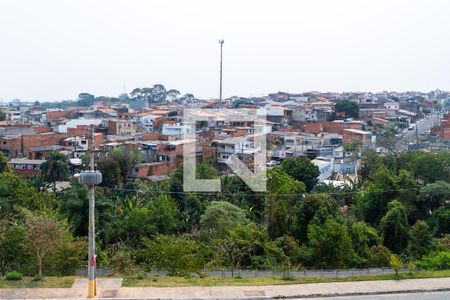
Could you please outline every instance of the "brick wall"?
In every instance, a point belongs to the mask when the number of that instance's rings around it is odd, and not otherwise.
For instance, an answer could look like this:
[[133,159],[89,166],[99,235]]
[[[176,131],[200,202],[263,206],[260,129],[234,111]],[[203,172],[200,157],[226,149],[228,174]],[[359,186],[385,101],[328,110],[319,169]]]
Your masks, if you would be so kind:
[[20,153],[24,157],[28,157],[29,149],[30,147],[45,146],[56,145],[60,145],[62,139],[63,139],[69,136],[66,134],[31,134],[26,135],[21,135],[13,137],[4,137],[0,138],[0,148],[7,151],[9,158],[14,158],[19,157]]
[[[88,125],[79,125],[75,128],[68,128],[67,131],[67,135],[72,137],[74,136],[83,137],[89,138],[90,134],[90,126]],[[96,148],[99,148],[104,142],[104,135],[101,133],[94,133],[94,144]]]
[[11,137],[0,137],[0,148],[3,152],[7,152],[9,158],[14,158],[18,157],[21,152],[22,146],[22,138],[19,134],[19,136]]
[[142,140],[160,140],[162,136],[161,135],[160,133],[143,133],[142,138]]
[[75,114],[78,111],[76,110],[65,110],[63,111],[50,111],[46,112],[46,120],[48,121],[57,120],[65,117],[69,115]]
[[134,176],[140,177],[155,176],[168,175],[172,172],[172,168],[169,163],[157,163],[155,164],[142,164],[137,166],[137,172]]
[[444,129],[443,136],[444,139],[449,140],[450,140],[450,129]]
[[47,126],[35,126],[37,127],[33,127],[34,133],[43,133],[52,132],[52,128]]
[[314,122],[312,123],[306,123],[305,126],[305,132],[315,134],[322,132],[334,133],[339,134],[343,134],[343,130],[346,129],[362,129],[362,128],[361,124],[357,123],[353,123],[331,122]]

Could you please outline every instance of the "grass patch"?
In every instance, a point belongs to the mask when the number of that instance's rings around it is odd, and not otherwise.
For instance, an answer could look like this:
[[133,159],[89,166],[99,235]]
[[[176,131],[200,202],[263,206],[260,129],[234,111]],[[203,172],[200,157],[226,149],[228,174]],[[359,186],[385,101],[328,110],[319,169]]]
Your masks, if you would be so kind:
[[7,281],[4,277],[0,278],[0,288],[70,288],[75,280],[75,276],[67,276],[63,277],[43,277],[38,280],[34,277],[24,277],[20,280],[14,281]]
[[442,271],[420,271],[416,272],[411,275],[408,273],[400,273],[398,277],[394,274],[390,274],[367,276],[363,276],[348,278],[291,278],[288,280],[277,277],[240,278],[231,278],[211,277],[197,278],[175,277],[147,277],[140,279],[135,276],[129,276],[124,278],[123,285],[125,287],[174,287],[197,286],[250,286],[273,285],[301,284],[310,283],[339,282],[369,281],[372,280],[396,280],[409,279],[432,278],[450,277],[450,270],[444,270]]

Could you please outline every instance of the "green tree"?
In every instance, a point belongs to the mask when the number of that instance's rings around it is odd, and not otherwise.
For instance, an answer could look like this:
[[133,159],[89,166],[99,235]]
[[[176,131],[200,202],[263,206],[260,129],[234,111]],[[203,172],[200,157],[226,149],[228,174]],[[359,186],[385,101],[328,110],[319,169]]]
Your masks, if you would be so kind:
[[358,256],[362,258],[368,258],[369,254],[370,248],[379,244],[380,238],[376,229],[367,224],[363,221],[352,222],[350,229],[350,235],[352,239],[353,248]]
[[422,268],[429,270],[445,270],[450,268],[450,252],[449,250],[446,250],[442,251],[435,251],[431,252],[422,258],[422,259],[419,264]]
[[436,153],[432,152],[412,151],[410,152],[402,152],[399,158],[399,168],[406,170],[413,174],[415,178],[426,183],[432,183],[438,181],[450,182],[450,152],[440,152]]
[[133,248],[122,243],[118,243],[109,247],[108,256],[112,258],[110,261],[111,265],[114,269],[114,273],[118,275],[131,275],[137,273],[137,264],[135,256],[135,252],[136,252]]
[[57,245],[51,253],[54,254],[47,258],[47,263],[45,264],[50,264],[51,270],[57,275],[70,276],[76,273],[76,270],[84,265],[87,260],[88,243],[86,238],[78,238],[74,239],[70,234],[65,233],[62,242]]
[[[157,103],[161,103],[165,102],[168,96],[168,92],[167,92],[165,87],[161,84],[156,84],[152,86],[154,87],[135,88],[131,93],[132,98],[135,99],[141,99],[150,103],[151,104]],[[173,91],[170,96],[175,95],[174,90],[170,90]]]
[[410,213],[416,211],[417,197],[419,190],[419,186],[410,173],[404,170],[400,171],[398,176],[391,174],[387,168],[381,166],[372,176],[371,183],[369,183],[363,194],[360,194],[355,197],[357,203],[356,210],[360,212],[365,221],[373,225],[377,225],[382,217],[386,212],[390,201],[395,199],[399,200],[405,205],[408,212]]
[[267,190],[265,202],[265,218],[264,222],[270,237],[275,239],[286,234],[290,231],[290,226],[292,218],[292,213],[293,208],[306,189],[305,185],[301,182],[296,180],[287,174],[280,168],[277,167],[267,171]]
[[174,202],[169,196],[164,195],[163,195],[149,199],[148,203],[143,206],[133,206],[130,201],[130,206],[124,214],[124,218],[120,230],[120,234],[127,243],[131,246],[137,247],[141,245],[142,241],[142,238],[150,238],[155,236],[158,234],[174,234],[178,226],[178,211]]
[[223,199],[236,205],[247,211],[250,219],[262,222],[264,219],[265,214],[266,196],[264,193],[255,192],[241,179],[237,176],[225,176],[221,178],[222,190],[223,195],[227,195]]
[[443,205],[450,200],[450,183],[443,181],[437,181],[434,183],[428,184],[420,189],[420,210],[423,212],[432,212],[439,207]]
[[80,93],[78,97],[79,101],[78,99],[77,104],[80,106],[88,107],[86,106],[91,106],[93,105],[95,100],[95,96],[91,94],[87,93]]
[[355,118],[355,119],[359,118],[359,107],[357,103],[353,101],[345,100],[341,100],[337,102],[335,106],[336,115],[340,118]]
[[442,206],[433,212],[433,214],[436,224],[435,228],[435,232],[436,236],[441,237],[446,236],[444,235],[450,234],[450,209],[444,206]]
[[0,151],[0,173],[5,172],[9,172],[11,171],[11,167],[9,166],[7,157]]
[[223,265],[231,270],[233,275],[235,269],[241,268],[274,268],[286,262],[287,258],[281,248],[277,247],[277,245],[269,240],[267,233],[252,222],[245,225],[239,225],[230,230],[224,238],[218,240],[214,240],[213,245],[216,255]]
[[240,267],[240,263],[244,258],[246,256],[250,254],[252,250],[252,241],[249,240],[240,236],[239,231],[233,231],[223,239],[215,241],[215,249],[221,260],[222,260],[224,265],[230,268],[232,277],[234,277],[234,271]]
[[173,102],[177,99],[180,94],[179,90],[171,89],[167,91],[166,96],[166,97],[169,102]]
[[424,255],[428,253],[431,249],[433,245],[433,237],[432,232],[428,225],[423,221],[418,220],[410,229],[409,234],[408,251],[411,256],[417,259],[421,258]]
[[206,259],[209,254],[208,248],[202,247],[197,241],[185,236],[179,236],[157,235],[154,240],[144,239],[146,263],[148,268],[155,267],[158,269],[166,269],[171,276],[188,276],[192,273],[196,273],[200,275],[206,263]]
[[[182,166],[173,170],[168,183],[167,191],[170,192],[177,205],[180,212],[180,216],[181,220],[180,229],[186,232],[196,229],[199,225],[200,217],[205,211],[207,204],[211,201],[218,200],[217,196],[210,194],[205,194],[185,193],[183,186],[183,169]],[[196,164],[196,179],[214,179],[218,177],[218,172],[212,165],[205,163]]]
[[97,163],[98,170],[103,174],[103,179],[102,186],[111,187],[109,188],[119,187],[123,187],[127,182],[128,177],[130,176],[134,168],[137,164],[141,162],[141,157],[140,153],[136,150],[126,149],[113,149],[111,152],[107,153],[101,157]]
[[31,215],[26,218],[26,230],[28,241],[27,245],[32,253],[35,253],[39,275],[42,276],[43,259],[50,253],[55,253],[56,249],[60,246],[63,241],[64,236],[64,232],[59,223],[45,216],[41,215],[35,216]]
[[12,172],[4,172],[0,174],[0,220],[13,219],[22,216],[21,208],[26,208],[32,212],[42,211],[55,208],[57,203],[56,199],[53,193],[46,192],[40,192],[29,186],[25,180]]
[[391,255],[390,261],[390,265],[394,270],[396,274],[397,277],[400,270],[401,270],[404,265],[404,262],[396,255]]
[[369,250],[368,261],[367,263],[369,267],[385,267],[389,266],[390,263],[391,251],[387,248],[382,245],[374,245],[376,246],[372,246]]
[[305,242],[307,239],[307,234],[308,226],[313,219],[319,211],[324,211],[331,216],[335,216],[337,213],[337,207],[336,203],[333,198],[326,194],[306,194],[297,204],[294,209],[293,232],[293,236],[301,242]]
[[379,154],[374,151],[369,150],[363,153],[362,158],[361,170],[360,175],[365,179],[370,179],[373,175],[375,171],[383,165],[383,161]]
[[[59,212],[63,217],[67,218],[69,227],[73,235],[79,237],[88,235],[88,209],[89,205],[88,194],[88,190],[86,186],[82,185],[76,180],[72,180],[70,188],[64,190],[58,195],[59,201]],[[106,242],[108,239],[109,232],[113,232],[117,230],[117,215],[116,206],[110,198],[106,197],[100,189],[95,189],[95,205],[96,213],[97,233],[102,241]]]
[[308,227],[308,239],[307,248],[303,247],[304,256],[305,256],[307,264],[316,267],[328,267],[343,268],[352,265],[355,258],[355,254],[352,245],[351,238],[346,227],[332,218],[326,220],[323,225],[315,223],[310,224]]
[[287,158],[281,163],[282,170],[295,179],[304,183],[308,192],[318,183],[318,178],[320,174],[318,167],[313,164],[308,158],[300,156],[302,157]]
[[213,239],[222,238],[226,236],[227,232],[236,226],[240,225],[244,225],[248,223],[245,213],[242,209],[228,202],[222,201],[215,201],[210,203],[205,212],[201,217],[200,222],[200,231],[202,235],[208,239]]
[[0,121],[5,121],[7,116],[5,112],[4,113],[3,109],[0,109]]
[[2,220],[0,223],[0,275],[4,276],[6,272],[9,271],[20,262],[21,258],[25,255],[26,249],[25,247],[27,242],[26,239],[25,230],[23,226],[14,222],[6,220]]
[[46,181],[52,183],[54,191],[56,191],[56,181],[61,181],[66,180],[67,176],[67,156],[61,152],[57,151],[52,151],[45,157],[46,161],[40,165],[41,173]]
[[401,252],[406,248],[408,240],[408,231],[409,227],[408,225],[406,212],[404,207],[402,203],[396,200],[392,200],[388,205],[388,209],[386,215],[381,219],[380,224],[380,228],[382,233],[383,239],[383,244],[388,248],[393,251],[397,253]]
[[397,136],[396,135],[396,130],[394,126],[392,125],[388,125],[382,132],[377,138],[378,138],[378,144],[382,147],[383,147],[388,151],[389,157],[393,157],[393,169],[397,175],[399,174],[400,166],[399,159],[400,161],[400,149]]

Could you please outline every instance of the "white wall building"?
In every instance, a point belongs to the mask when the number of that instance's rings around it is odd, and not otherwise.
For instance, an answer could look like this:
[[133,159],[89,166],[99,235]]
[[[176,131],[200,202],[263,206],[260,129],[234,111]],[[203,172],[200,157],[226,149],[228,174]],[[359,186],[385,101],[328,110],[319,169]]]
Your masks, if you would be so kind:
[[181,136],[181,135],[189,133],[189,126],[180,124],[181,123],[178,123],[174,124],[163,124],[162,129],[162,133],[163,135],[174,136]]
[[71,120],[64,124],[58,125],[55,129],[56,132],[61,133],[67,133],[68,128],[75,128],[79,125],[89,126],[91,125],[98,126],[102,124],[102,119],[85,119],[81,118],[79,119],[75,119]]
[[334,160],[333,158],[323,157],[318,157],[313,160],[312,159],[312,163],[318,167],[320,172],[319,178],[318,178],[320,182],[322,182],[327,179],[332,175],[334,168]]

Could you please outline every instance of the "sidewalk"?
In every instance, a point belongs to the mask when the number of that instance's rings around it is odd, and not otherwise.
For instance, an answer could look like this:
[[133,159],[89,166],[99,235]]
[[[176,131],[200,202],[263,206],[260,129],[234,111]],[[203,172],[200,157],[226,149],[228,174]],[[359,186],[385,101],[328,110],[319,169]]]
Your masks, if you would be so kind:
[[[435,279],[416,279],[396,281],[391,280],[377,281],[343,282],[285,285],[257,286],[232,286],[198,287],[158,288],[151,287],[145,288],[131,288],[119,287],[122,281],[115,279],[99,279],[98,284],[99,298],[104,299],[258,299],[314,297],[374,294],[441,291],[450,289],[450,278],[437,278]],[[82,281],[76,281],[72,288],[46,289],[0,289],[0,299],[84,299],[87,290],[82,287]]]

